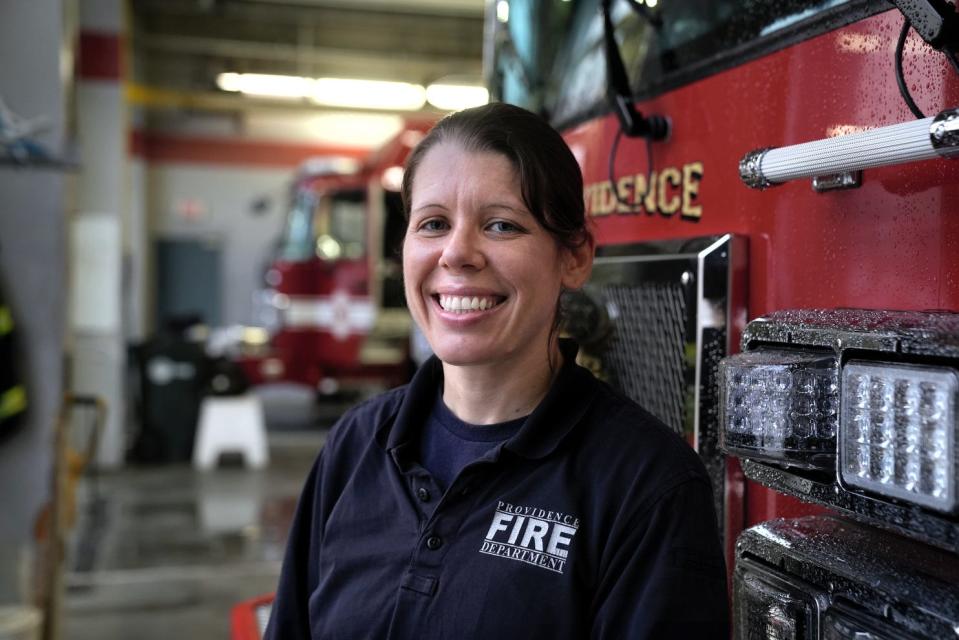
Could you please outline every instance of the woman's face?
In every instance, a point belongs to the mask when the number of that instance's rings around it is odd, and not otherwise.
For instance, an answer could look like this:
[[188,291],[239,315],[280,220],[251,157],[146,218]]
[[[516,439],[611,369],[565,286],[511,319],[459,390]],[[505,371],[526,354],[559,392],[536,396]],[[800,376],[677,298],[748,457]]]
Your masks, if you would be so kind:
[[524,206],[517,172],[509,159],[493,152],[466,152],[457,143],[443,142],[429,150],[420,162],[411,191],[410,219],[404,243],[403,260],[406,299],[411,312],[438,357],[445,363],[462,366],[501,363],[505,361],[532,362],[541,354],[545,363],[551,329],[561,288],[579,288],[588,276],[592,257],[591,246],[584,252],[564,250]]

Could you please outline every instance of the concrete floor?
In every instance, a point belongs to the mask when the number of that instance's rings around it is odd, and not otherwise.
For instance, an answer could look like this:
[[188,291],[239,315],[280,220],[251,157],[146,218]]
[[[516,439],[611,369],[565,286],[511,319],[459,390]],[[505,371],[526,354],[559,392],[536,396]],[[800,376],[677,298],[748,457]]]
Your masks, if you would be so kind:
[[240,468],[222,468],[204,474],[184,465],[148,468],[133,468],[84,482],[79,491],[78,521],[72,538],[63,617],[64,640],[230,639],[230,610],[237,602],[274,591],[290,521],[303,480],[325,437],[325,430],[274,433],[270,435],[271,462],[268,469],[253,472]]

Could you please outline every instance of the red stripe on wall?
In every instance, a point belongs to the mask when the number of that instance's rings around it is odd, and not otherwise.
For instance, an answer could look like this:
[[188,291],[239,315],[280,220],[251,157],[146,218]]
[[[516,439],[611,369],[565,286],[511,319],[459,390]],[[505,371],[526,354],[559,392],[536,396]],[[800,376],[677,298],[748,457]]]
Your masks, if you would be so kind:
[[128,147],[132,155],[141,156],[149,162],[198,164],[296,167],[311,156],[336,155],[363,159],[369,154],[369,149],[331,145],[304,145],[276,142],[195,137],[182,137],[133,130],[130,134]]
[[133,157],[141,158],[141,159],[146,157],[146,142],[144,133],[139,130],[133,130],[129,132],[128,141],[128,154]]
[[78,78],[89,80],[120,80],[123,68],[122,52],[120,36],[116,34],[82,31],[79,35],[77,68],[76,73]]

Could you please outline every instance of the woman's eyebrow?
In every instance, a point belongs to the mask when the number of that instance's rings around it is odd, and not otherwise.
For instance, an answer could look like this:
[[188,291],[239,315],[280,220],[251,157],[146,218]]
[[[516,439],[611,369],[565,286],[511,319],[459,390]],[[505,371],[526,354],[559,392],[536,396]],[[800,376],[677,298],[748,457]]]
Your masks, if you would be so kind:
[[429,209],[437,208],[445,211],[447,209],[442,204],[436,203],[427,203],[411,208],[411,213],[417,212]]
[[482,205],[481,209],[505,209],[513,212],[517,214],[531,216],[532,214],[523,206],[519,206],[507,203],[497,202],[493,202]]

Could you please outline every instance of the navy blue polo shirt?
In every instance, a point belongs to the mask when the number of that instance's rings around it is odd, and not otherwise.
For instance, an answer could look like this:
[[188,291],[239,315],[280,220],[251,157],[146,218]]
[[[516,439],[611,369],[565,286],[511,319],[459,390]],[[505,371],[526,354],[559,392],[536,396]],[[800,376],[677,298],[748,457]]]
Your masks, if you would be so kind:
[[350,410],[336,425],[309,475],[294,518],[267,636],[273,640],[387,638],[408,639],[511,638],[727,638],[728,617],[725,570],[709,481],[699,457],[675,434],[642,409],[573,363],[574,351],[566,345],[564,365],[546,397],[514,435],[462,469],[445,490],[418,461],[420,432],[442,383],[442,364],[431,358],[408,384]]

